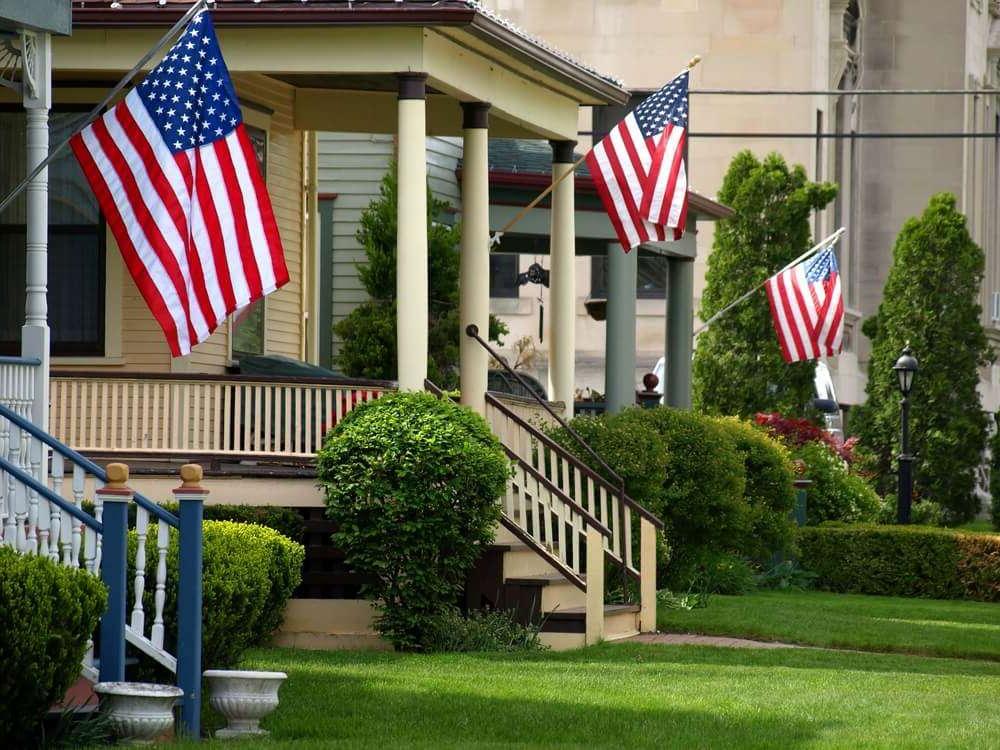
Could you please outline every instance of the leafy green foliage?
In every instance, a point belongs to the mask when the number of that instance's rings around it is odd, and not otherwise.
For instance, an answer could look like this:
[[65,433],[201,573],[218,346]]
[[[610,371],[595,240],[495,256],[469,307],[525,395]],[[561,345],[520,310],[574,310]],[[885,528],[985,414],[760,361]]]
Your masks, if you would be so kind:
[[701,592],[707,594],[734,595],[743,595],[754,591],[757,586],[755,572],[745,557],[736,554],[704,546],[676,562],[671,571],[669,580],[679,583],[683,582],[689,592]]
[[746,481],[744,496],[750,511],[750,533],[742,551],[757,560],[762,560],[773,553],[788,551],[792,543],[794,528],[790,518],[796,499],[793,483],[795,478],[790,452],[782,443],[768,436],[762,428],[734,417],[719,418],[719,422],[734,441],[736,449],[743,458]]
[[[273,530],[259,525],[226,521],[205,521],[203,525],[203,663],[206,668],[229,668],[235,666],[247,648],[264,643],[281,624],[286,604],[301,579],[304,547]],[[165,648],[176,654],[179,536],[171,529],[167,558],[166,604],[164,608]],[[157,563],[156,526],[151,524],[146,543],[146,572],[155,571]],[[134,562],[137,539],[134,531],[129,534],[129,581],[134,575]],[[147,584],[144,594],[144,605],[147,613],[154,612],[154,589]]]
[[328,515],[340,528],[333,538],[353,569],[377,579],[365,592],[378,603],[377,630],[399,649],[418,649],[426,643],[436,618],[456,601],[468,571],[485,545],[491,543],[500,512],[498,502],[510,475],[510,466],[502,447],[481,416],[448,400],[421,393],[393,393],[354,409],[330,434],[318,455],[318,475],[326,490]]
[[426,639],[425,648],[428,652],[501,652],[536,651],[545,649],[539,638],[540,626],[526,626],[519,623],[510,612],[497,610],[483,611],[472,610],[466,615],[461,614],[457,608],[450,608],[441,613],[434,619]]
[[[398,191],[397,172],[394,164],[382,180],[379,195],[362,214],[357,238],[365,250],[367,262],[358,264],[359,277],[370,298],[333,327],[342,342],[338,362],[339,367],[350,377],[393,380],[397,378],[396,319],[396,259]],[[460,227],[439,223],[436,219],[452,209],[448,202],[437,199],[428,188],[428,262],[429,284],[428,377],[442,387],[449,388],[457,386],[460,327],[458,315],[459,293],[459,261]],[[498,318],[490,316],[489,339],[498,342],[509,330]]]
[[803,443],[793,454],[795,458],[802,461],[806,465],[805,478],[812,482],[807,489],[806,514],[807,524],[814,525],[829,521],[849,522],[870,522],[876,520],[880,502],[879,497],[864,478],[851,472],[847,464],[820,442]]
[[817,575],[800,567],[796,561],[790,560],[784,560],[758,573],[755,578],[758,588],[763,589],[786,590],[806,590],[814,586]]
[[927,527],[858,525],[806,527],[798,531],[801,566],[816,573],[818,588],[841,592],[950,599],[964,598],[984,601],[1000,601],[1000,537],[983,534],[968,534]]
[[[203,506],[204,520],[230,521],[247,524],[255,524],[272,529],[295,542],[302,542],[305,530],[305,521],[295,509],[278,506],[264,506],[229,504],[212,504]],[[175,514],[179,513],[179,504],[172,501],[160,504],[167,510]]]
[[0,744],[4,747],[25,747],[31,744],[48,709],[61,698],[78,677],[87,642],[95,630],[106,605],[106,591],[98,579],[82,570],[67,568],[36,555],[20,555],[4,546],[0,551],[0,702]]
[[[717,224],[699,315],[704,321],[810,248],[810,222],[813,212],[828,205],[838,190],[833,183],[810,183],[802,166],[789,167],[781,156],[774,152],[760,161],[747,150],[734,156],[717,199],[736,210],[735,216]],[[739,305],[698,337],[693,369],[695,409],[710,413],[750,418],[757,412],[774,410],[801,415],[813,395],[814,362],[786,364],[782,358],[763,289],[744,304]]]
[[872,352],[868,368],[867,402],[852,417],[852,424],[862,443],[875,454],[880,493],[895,490],[894,454],[899,450],[900,405],[897,378],[891,367],[908,341],[921,364],[911,392],[911,427],[915,493],[943,505],[952,524],[972,519],[979,507],[973,492],[975,468],[979,465],[987,437],[987,422],[977,391],[979,369],[994,359],[980,321],[979,293],[984,271],[984,252],[973,242],[953,195],[944,193],[933,196],[922,216],[906,221],[896,241],[891,266],[877,315],[866,320],[862,330],[872,341]]

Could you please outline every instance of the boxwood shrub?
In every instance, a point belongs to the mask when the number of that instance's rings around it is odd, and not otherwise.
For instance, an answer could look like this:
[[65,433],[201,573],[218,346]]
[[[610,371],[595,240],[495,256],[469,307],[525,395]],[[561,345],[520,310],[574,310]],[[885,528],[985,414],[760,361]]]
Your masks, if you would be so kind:
[[355,570],[374,578],[365,593],[378,602],[377,628],[397,649],[418,649],[427,646],[436,618],[457,600],[468,572],[486,544],[491,543],[500,513],[498,500],[504,491],[512,469],[501,445],[481,416],[448,400],[421,393],[393,393],[356,408],[332,430],[318,456],[318,474],[326,490],[328,515],[339,526],[333,540],[345,553],[346,562]]
[[798,542],[801,566],[817,574],[816,587],[838,592],[947,599],[970,599],[994,602],[1000,601],[1000,536],[958,532],[930,527],[857,525],[824,525],[799,529]]
[[42,720],[49,708],[60,699],[79,676],[87,641],[93,634],[106,605],[106,590],[97,578],[83,571],[64,567],[38,556],[18,554],[8,548],[0,548],[0,697],[0,747],[25,747],[33,745]]
[[[301,578],[304,547],[273,530],[259,525],[222,521],[205,521],[203,527],[203,664],[206,669],[233,667],[247,648],[265,642],[282,621],[285,605]],[[172,529],[167,556],[166,604],[164,608],[165,648],[176,654],[179,537]],[[156,526],[151,524],[147,540],[146,584],[144,602],[148,620],[153,617],[155,588],[152,577],[157,565]],[[130,532],[129,581],[133,578],[136,538],[134,532]]]

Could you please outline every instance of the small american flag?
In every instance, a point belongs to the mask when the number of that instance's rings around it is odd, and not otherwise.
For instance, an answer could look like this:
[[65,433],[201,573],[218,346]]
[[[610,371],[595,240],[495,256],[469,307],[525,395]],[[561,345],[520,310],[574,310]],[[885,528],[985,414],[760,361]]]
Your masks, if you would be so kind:
[[132,277],[167,338],[173,356],[186,355],[195,344],[205,340],[227,316],[287,283],[289,276],[270,200],[243,122],[236,94],[222,55],[208,10],[196,16],[156,68],[122,101],[72,139],[71,146],[99,202]]
[[686,169],[684,158],[688,110],[688,86],[689,72],[685,70],[668,84],[647,98],[611,130],[588,154],[587,162],[600,196],[621,244],[626,251],[644,242],[663,241],[666,237],[665,227],[673,229],[674,239],[679,239],[683,233],[688,205]]
[[836,355],[842,350],[844,306],[838,267],[833,247],[827,246],[816,254],[768,279],[766,285],[773,321],[784,360],[789,363]]

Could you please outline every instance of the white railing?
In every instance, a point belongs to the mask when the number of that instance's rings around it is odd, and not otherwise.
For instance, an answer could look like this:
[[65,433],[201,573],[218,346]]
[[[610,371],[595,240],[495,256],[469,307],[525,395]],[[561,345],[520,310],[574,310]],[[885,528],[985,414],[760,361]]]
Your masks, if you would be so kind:
[[50,429],[59,440],[87,452],[172,454],[177,453],[242,456],[273,456],[304,458],[313,456],[322,443],[324,435],[356,405],[375,398],[391,388],[391,384],[379,381],[348,381],[296,378],[278,379],[243,376],[189,376],[128,374],[117,376],[88,373],[53,373],[51,386]]
[[[519,417],[529,424],[540,429],[552,427],[558,424],[557,420],[535,400],[521,396],[491,391],[490,395]],[[565,417],[565,405],[561,402],[548,402],[549,406],[558,414]]]

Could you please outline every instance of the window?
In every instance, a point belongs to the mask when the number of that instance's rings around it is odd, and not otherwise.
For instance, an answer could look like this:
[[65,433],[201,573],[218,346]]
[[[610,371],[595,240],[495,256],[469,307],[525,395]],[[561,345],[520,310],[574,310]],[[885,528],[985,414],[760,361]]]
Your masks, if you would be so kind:
[[[260,299],[235,313],[233,317],[232,349],[234,357],[238,359],[240,355],[258,355],[264,353],[265,330],[265,299]],[[245,125],[246,130],[262,176],[266,179],[267,147],[267,134],[265,130],[249,125]]]
[[[640,255],[637,260],[637,273],[636,296],[640,299],[665,299],[665,295],[667,268],[667,257],[658,255]],[[592,256],[591,275],[591,286],[590,297],[595,298],[607,298],[607,257],[603,255]]]
[[517,285],[517,279],[519,268],[517,254],[503,254],[495,253],[490,255],[490,298],[519,298],[519,289]]
[[[105,290],[105,228],[96,200],[73,155],[68,150],[50,164],[48,171],[49,219],[48,257],[48,315],[51,332],[51,351],[54,356],[104,356]],[[25,302],[26,226],[26,199],[23,192],[0,218],[0,316],[0,353],[19,354]],[[0,110],[0,195],[9,192],[26,174],[25,133],[26,119],[24,111],[20,108]],[[84,116],[84,111],[51,111],[49,121],[51,143],[60,143]]]

